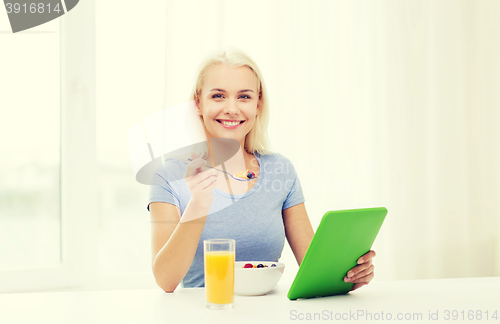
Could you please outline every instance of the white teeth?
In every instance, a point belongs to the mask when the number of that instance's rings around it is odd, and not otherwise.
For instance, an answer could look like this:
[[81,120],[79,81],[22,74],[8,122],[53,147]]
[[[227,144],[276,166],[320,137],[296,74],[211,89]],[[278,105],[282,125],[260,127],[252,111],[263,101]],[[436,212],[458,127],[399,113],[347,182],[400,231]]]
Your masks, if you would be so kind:
[[221,121],[224,125],[228,126],[232,126],[237,125],[241,122],[231,122]]

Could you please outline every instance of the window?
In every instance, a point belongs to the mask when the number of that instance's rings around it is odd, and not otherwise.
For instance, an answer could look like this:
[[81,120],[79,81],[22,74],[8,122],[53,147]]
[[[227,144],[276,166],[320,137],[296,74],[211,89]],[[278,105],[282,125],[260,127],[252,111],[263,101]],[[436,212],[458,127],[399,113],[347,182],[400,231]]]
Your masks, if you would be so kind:
[[0,21],[0,41],[2,48],[0,55],[0,106],[2,110],[0,133],[2,140],[0,150],[0,292],[16,292],[54,289],[73,286],[88,278],[86,266],[96,251],[88,234],[95,223],[92,210],[97,205],[91,194],[84,196],[82,192],[92,192],[93,185],[92,166],[87,162],[95,159],[95,123],[94,112],[95,65],[92,53],[94,46],[94,20],[93,1],[86,1],[79,4],[80,10],[72,11],[69,20],[66,15],[31,29],[13,34],[6,15]]
[[0,36],[2,47],[0,63],[1,76],[0,81],[0,106],[2,111],[0,133],[2,140],[0,147],[0,244],[0,271],[20,269],[32,269],[57,266],[61,264],[60,170],[60,28],[58,19],[28,31],[12,34],[8,21],[2,20]]

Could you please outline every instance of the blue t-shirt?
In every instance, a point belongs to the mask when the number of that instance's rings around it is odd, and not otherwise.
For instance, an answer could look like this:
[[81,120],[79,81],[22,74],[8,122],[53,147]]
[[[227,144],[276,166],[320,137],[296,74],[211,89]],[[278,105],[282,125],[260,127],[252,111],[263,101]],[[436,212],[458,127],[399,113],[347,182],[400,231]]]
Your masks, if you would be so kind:
[[[285,235],[282,211],[305,201],[298,176],[290,160],[278,153],[263,155],[253,154],[259,163],[260,173],[256,183],[251,190],[243,194],[231,195],[215,187],[213,191],[214,199],[204,226],[192,264],[182,282],[182,287],[204,287],[204,263],[203,240],[221,238],[235,240],[235,261],[270,261],[277,262],[281,255],[284,245]],[[148,207],[150,202],[163,202],[172,204],[179,207],[182,215],[191,197],[191,193],[184,178],[187,162],[176,159],[167,159],[161,169],[154,174],[150,192]]]

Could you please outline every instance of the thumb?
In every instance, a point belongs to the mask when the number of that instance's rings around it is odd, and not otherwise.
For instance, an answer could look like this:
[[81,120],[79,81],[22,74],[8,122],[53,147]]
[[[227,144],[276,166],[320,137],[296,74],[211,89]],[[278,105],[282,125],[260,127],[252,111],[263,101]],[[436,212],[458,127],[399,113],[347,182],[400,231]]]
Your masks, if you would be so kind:
[[206,165],[206,161],[202,159],[198,158],[197,154],[192,152],[191,157],[192,157],[192,161],[187,165],[185,177],[190,177],[202,172],[202,167]]
[[[191,159],[194,160],[198,159],[199,157],[197,153],[196,152],[192,152],[191,155]],[[198,167],[194,173],[195,174],[202,172],[201,167]]]

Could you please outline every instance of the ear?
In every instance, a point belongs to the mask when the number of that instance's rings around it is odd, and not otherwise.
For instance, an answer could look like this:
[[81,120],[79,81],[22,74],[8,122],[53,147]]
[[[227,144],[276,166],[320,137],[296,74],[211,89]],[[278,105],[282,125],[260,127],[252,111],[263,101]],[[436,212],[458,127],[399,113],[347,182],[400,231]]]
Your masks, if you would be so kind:
[[195,93],[195,99],[194,99],[196,107],[196,111],[199,116],[202,116],[200,105],[200,101],[198,96]]
[[259,99],[257,105],[257,116],[260,112],[260,109],[262,104],[261,97],[261,95],[259,95]]

